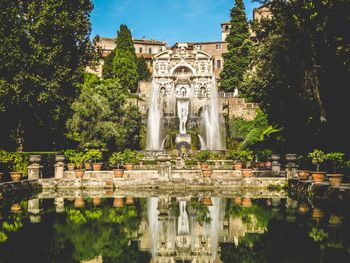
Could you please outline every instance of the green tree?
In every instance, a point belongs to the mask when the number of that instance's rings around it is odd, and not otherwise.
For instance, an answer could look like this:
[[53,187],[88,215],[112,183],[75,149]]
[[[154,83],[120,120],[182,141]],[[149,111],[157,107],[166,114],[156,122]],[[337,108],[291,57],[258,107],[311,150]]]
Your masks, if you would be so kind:
[[[132,92],[136,92],[137,88],[137,84],[139,80],[142,80],[146,76],[142,64],[139,68],[139,62],[137,58],[131,33],[126,25],[121,25],[117,35],[116,42],[116,48],[106,57],[103,68],[103,79],[114,78],[118,80],[122,87],[127,89]],[[141,75],[139,77],[139,70]]]
[[140,57],[137,59],[138,73],[138,80],[140,81],[145,80],[149,80],[151,78],[151,74],[149,70],[148,66],[144,57]]
[[90,0],[75,1],[63,0],[52,0],[12,1],[0,0],[1,13],[0,20],[1,25],[0,36],[2,40],[0,44],[0,55],[1,59],[0,68],[0,92],[3,96],[0,100],[0,121],[7,124],[1,130],[2,146],[14,149],[17,142],[17,147],[29,149],[49,149],[61,147],[64,142],[64,130],[66,118],[71,114],[70,105],[79,93],[78,85],[82,82],[84,70],[90,58],[91,44],[89,37],[91,28],[89,17],[92,7]]
[[115,80],[109,79],[96,82],[90,82],[83,85],[80,97],[73,103],[72,108],[74,112],[73,116],[67,123],[70,138],[78,141],[81,148],[89,146],[99,148],[106,147],[112,151],[125,149],[125,147],[139,149],[139,145],[141,124],[141,116],[138,110],[135,106],[130,106],[125,102],[128,97],[128,92]]
[[309,1],[286,1],[278,0],[271,2],[269,6],[273,14],[273,18],[269,21],[263,21],[257,28],[257,43],[251,71],[245,77],[243,94],[254,99],[269,116],[271,122],[283,128],[282,134],[286,139],[288,149],[292,151],[309,151],[313,148],[319,147],[329,150],[336,150],[349,151],[350,141],[348,134],[350,129],[343,125],[344,119],[340,113],[347,111],[346,83],[349,83],[350,71],[349,55],[350,51],[350,37],[344,26],[349,24],[348,15],[344,11],[349,7],[349,3],[343,0]]
[[102,77],[105,79],[109,79],[114,77],[113,62],[114,58],[116,54],[116,49],[115,49],[109,54],[108,54],[104,60],[104,62],[102,70]]
[[250,61],[250,54],[251,44],[249,30],[243,0],[236,0],[235,5],[231,11],[231,26],[230,33],[227,37],[226,41],[228,42],[228,53],[224,54],[224,67],[222,72],[220,76],[220,86],[222,90],[228,91],[232,91],[236,88],[238,88],[240,84],[243,79],[243,74],[248,68]]

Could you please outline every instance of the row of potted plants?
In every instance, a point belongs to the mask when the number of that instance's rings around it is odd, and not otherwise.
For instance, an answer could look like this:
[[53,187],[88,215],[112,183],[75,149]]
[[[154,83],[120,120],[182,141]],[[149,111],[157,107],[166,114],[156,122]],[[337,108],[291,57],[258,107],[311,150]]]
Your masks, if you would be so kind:
[[[303,170],[299,170],[298,175],[301,180],[307,180],[311,175],[314,182],[319,183],[323,182],[326,178],[327,174],[331,186],[339,186],[342,182],[344,174],[337,172],[341,169],[350,167],[350,161],[345,161],[345,154],[340,152],[336,152],[326,153],[316,148],[314,151],[308,154],[308,156],[315,167],[316,171]],[[325,171],[320,171],[321,166],[326,163],[329,163],[332,167],[332,172],[328,173]]]
[[[103,159],[103,154],[101,150],[96,149],[92,149],[85,152],[80,152],[73,150],[69,150],[65,151],[65,156],[68,162],[67,167],[69,171],[74,171],[76,178],[83,178],[84,174],[84,170],[89,170],[100,171],[103,166],[102,157]],[[124,172],[124,168],[127,170],[133,170],[134,165],[139,161],[141,157],[138,151],[127,149],[122,152],[116,152],[111,155],[108,161],[109,166],[114,170],[115,177],[122,177]]]

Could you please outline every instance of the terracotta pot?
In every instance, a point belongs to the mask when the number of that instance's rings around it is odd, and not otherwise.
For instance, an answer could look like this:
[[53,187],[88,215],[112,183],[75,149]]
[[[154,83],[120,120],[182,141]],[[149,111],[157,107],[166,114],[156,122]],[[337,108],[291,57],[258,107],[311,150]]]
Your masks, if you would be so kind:
[[67,167],[68,171],[74,171],[75,166],[74,165],[73,163],[67,163]]
[[114,207],[119,208],[123,207],[124,206],[123,202],[123,198],[115,198],[113,204]]
[[312,219],[317,219],[315,220],[319,219],[322,219],[324,217],[324,213],[321,209],[317,208],[313,208],[312,211]]
[[82,179],[84,176],[84,171],[82,170],[76,170],[74,171],[75,175],[75,178],[78,179]]
[[91,170],[92,168],[92,167],[91,163],[87,162],[85,163],[84,164],[85,170]]
[[241,162],[235,162],[233,165],[234,170],[241,170],[243,165],[243,163]]
[[309,204],[303,203],[302,202],[299,206],[298,211],[302,214],[303,214],[307,213],[310,209],[308,205]]
[[10,176],[12,180],[13,181],[17,182],[20,181],[21,177],[22,177],[22,173],[20,172],[10,172]]
[[133,205],[134,204],[134,200],[132,196],[127,196],[126,199],[125,203],[127,204],[125,205]]
[[101,198],[99,197],[94,197],[92,201],[93,205],[95,206],[99,206],[101,203]]
[[342,174],[327,174],[328,180],[329,178],[330,186],[333,187],[339,187],[341,185],[343,178],[344,175]]
[[302,180],[308,180],[308,179],[310,175],[310,171],[306,170],[299,170],[298,173],[299,179]]
[[242,198],[240,197],[235,197],[234,200],[234,204],[239,205],[243,204],[242,203]]
[[93,166],[93,170],[96,171],[101,171],[102,167],[103,164],[101,163],[93,163],[92,166]]
[[84,199],[82,198],[75,198],[74,205],[76,208],[83,208],[85,204]]
[[252,171],[254,170],[250,169],[242,169],[242,173],[243,177],[247,178],[248,177],[252,177]]
[[114,175],[114,177],[118,178],[122,178],[124,173],[124,170],[122,169],[113,169]]
[[204,162],[202,163],[200,163],[201,169],[208,169],[209,165],[208,163]]
[[329,222],[330,225],[334,227],[337,227],[341,225],[342,223],[342,217],[332,214],[330,217]]
[[203,178],[204,177],[208,177],[208,178],[212,176],[212,171],[213,173],[212,169],[202,169]]
[[129,163],[125,163],[124,166],[127,171],[130,171],[134,169],[134,164]]
[[18,203],[14,203],[16,204],[12,204],[10,210],[12,212],[17,213],[15,212],[20,212],[21,210],[21,205]]
[[326,174],[325,172],[311,172],[313,181],[315,183],[320,183],[324,182]]
[[212,206],[213,205],[212,200],[210,197],[204,197],[201,199],[201,203],[206,206]]
[[242,202],[242,206],[245,207],[251,207],[252,206],[252,202],[250,198],[244,198]]

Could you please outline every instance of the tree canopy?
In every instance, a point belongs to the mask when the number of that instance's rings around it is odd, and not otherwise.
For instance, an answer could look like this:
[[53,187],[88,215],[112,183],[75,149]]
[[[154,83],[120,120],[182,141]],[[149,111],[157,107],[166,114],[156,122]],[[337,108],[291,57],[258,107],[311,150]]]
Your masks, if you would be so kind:
[[0,132],[1,142],[0,146],[11,149],[20,148],[42,150],[62,147],[65,141],[64,130],[66,118],[71,114],[70,105],[79,93],[78,85],[83,79],[83,73],[88,62],[92,44],[89,38],[91,27],[89,19],[90,13],[93,7],[90,0],[75,1],[67,0],[50,0],[12,1],[0,0],[0,7],[1,12],[0,19],[0,36],[1,40],[0,45],[0,120],[3,126]]
[[139,149],[141,122],[141,116],[137,107],[127,104],[128,93],[117,81],[112,79],[102,80],[97,79],[93,80],[89,79],[83,86],[79,98],[73,103],[72,108],[74,112],[73,117],[67,121],[67,127],[70,132],[70,137],[79,143],[80,148],[107,148],[110,150],[120,150],[127,148]]
[[343,0],[327,1],[288,1],[276,0],[268,4],[274,17],[270,20],[263,20],[253,28],[257,31],[257,42],[254,48],[253,62],[250,70],[245,74],[241,92],[260,104],[262,108],[268,115],[271,122],[283,128],[282,134],[286,139],[288,149],[295,151],[308,151],[312,148],[319,147],[324,149],[349,151],[350,142],[349,135],[350,129],[343,124],[346,119],[344,114],[347,110],[347,85],[350,75],[349,57],[350,47],[350,38],[346,29],[349,25],[348,13],[344,10],[349,10],[349,2]]

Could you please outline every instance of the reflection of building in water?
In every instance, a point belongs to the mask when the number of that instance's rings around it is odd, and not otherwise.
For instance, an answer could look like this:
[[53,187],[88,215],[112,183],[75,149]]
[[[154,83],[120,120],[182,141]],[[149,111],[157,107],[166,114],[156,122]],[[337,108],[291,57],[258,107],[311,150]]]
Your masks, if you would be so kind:
[[139,229],[139,249],[145,251],[150,251],[153,257],[152,262],[164,263],[177,262],[221,262],[220,257],[220,250],[219,243],[234,243],[238,245],[239,239],[247,233],[262,233],[265,229],[256,227],[256,219],[252,218],[249,224],[244,224],[241,218],[235,218],[231,216],[225,216],[226,200],[216,198],[212,198],[212,206],[207,207],[207,212],[211,219],[211,223],[201,223],[198,212],[193,206],[189,198],[181,198],[159,197],[159,198],[148,198],[148,216],[143,216]]

